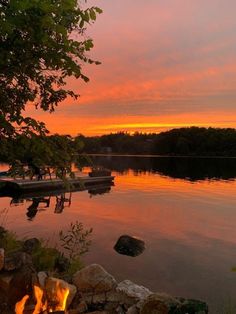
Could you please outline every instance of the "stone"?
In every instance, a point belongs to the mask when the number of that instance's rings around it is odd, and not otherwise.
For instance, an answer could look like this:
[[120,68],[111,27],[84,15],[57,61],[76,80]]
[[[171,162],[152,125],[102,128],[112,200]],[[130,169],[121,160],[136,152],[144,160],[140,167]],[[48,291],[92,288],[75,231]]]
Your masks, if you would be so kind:
[[27,253],[32,254],[34,250],[36,250],[40,245],[40,241],[36,238],[29,238],[31,239],[27,239],[23,244],[23,251]]
[[123,308],[123,307],[119,305],[115,310],[115,313],[120,314],[125,314],[126,312]]
[[101,293],[109,291],[113,289],[117,286],[117,283],[113,276],[106,271],[103,267],[97,264],[92,264],[75,273],[73,277],[73,282],[76,286],[78,288],[79,292],[86,293],[86,292]]
[[4,265],[5,252],[3,248],[0,248],[0,271],[3,269]]
[[134,257],[138,256],[138,255],[142,254],[145,249],[145,243],[143,240],[127,235],[122,235],[118,240],[114,247],[114,250],[120,254],[129,256]]
[[177,300],[181,302],[180,311],[181,314],[183,313],[184,314],[186,313],[191,314],[207,314],[208,312],[208,306],[205,302],[198,300],[192,299],[176,298]]
[[80,312],[79,309],[70,309],[68,312],[68,314],[80,314],[85,312]]
[[[88,304],[90,304],[94,303],[93,298],[94,294],[93,296],[93,293],[82,293],[82,297],[84,301]],[[102,295],[103,297],[103,294]],[[99,302],[100,304],[100,301]]]
[[91,303],[96,303],[94,304],[101,303],[105,303],[107,299],[106,297],[106,293],[104,292],[105,293],[101,293],[97,294],[97,293],[92,295]]
[[74,309],[70,309],[70,310],[66,312],[69,314],[77,314],[84,313],[79,311],[80,310]]
[[40,283],[41,288],[44,288],[45,287],[45,283],[46,279],[48,276],[46,272],[42,271],[41,271],[37,274],[39,285]]
[[4,273],[0,274],[0,290],[4,291],[4,292],[8,293],[9,287],[10,289],[10,284],[13,277],[13,274],[7,273]]
[[26,294],[31,295],[32,295],[32,290],[34,279],[36,274],[33,268],[29,265],[24,265],[18,270],[13,272],[13,277],[10,283],[10,285],[8,293],[9,304],[13,306],[15,305],[15,303],[22,299]]
[[132,305],[134,306],[129,307],[126,313],[127,314],[139,314],[139,310],[136,305]]
[[17,270],[21,268],[22,266],[27,265],[31,265],[32,267],[32,260],[31,256],[24,252],[13,252],[11,253],[10,253],[5,256],[4,265],[4,270],[9,271]]
[[144,299],[148,297],[150,295],[154,293],[145,287],[138,285],[129,280],[125,280],[121,282],[120,282],[117,287],[116,290],[121,293],[130,298],[134,299],[135,301],[139,301]]
[[[110,312],[106,311],[95,311],[91,312],[87,312],[87,314],[112,314]],[[115,314],[115,313],[114,312],[114,314]]]
[[106,302],[104,306],[104,310],[111,312],[111,311],[115,312],[116,311],[117,313],[117,309],[119,309],[120,305],[119,307],[119,302]]
[[61,300],[59,300],[58,295],[58,289],[69,289],[69,293],[66,304],[66,308],[70,308],[69,307],[73,299],[76,294],[77,290],[75,286],[70,284],[63,280],[57,278],[51,277],[47,277],[45,281],[45,289],[48,301],[53,304],[58,303],[60,303]]
[[83,300],[78,304],[77,309],[79,313],[85,313],[88,309],[87,303]]
[[140,286],[136,284],[129,280],[125,280],[121,282],[120,282],[117,287],[113,290],[107,293],[107,301],[112,302],[119,302],[120,304],[124,304],[127,309],[138,302],[145,299],[146,298],[153,293],[148,289],[142,286]]
[[155,293],[151,295],[150,295],[144,300],[140,302],[140,314],[163,314],[176,313],[180,313],[179,310],[181,303],[176,299],[168,295],[164,294]]

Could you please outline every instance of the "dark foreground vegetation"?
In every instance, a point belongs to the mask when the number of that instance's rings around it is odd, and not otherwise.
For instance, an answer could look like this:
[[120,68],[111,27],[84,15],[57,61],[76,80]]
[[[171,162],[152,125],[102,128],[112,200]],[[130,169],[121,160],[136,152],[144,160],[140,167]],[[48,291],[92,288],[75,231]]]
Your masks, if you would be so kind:
[[46,136],[31,135],[31,137],[21,135],[14,138],[0,138],[0,161],[8,163],[10,166],[10,174],[24,177],[31,168],[32,172],[32,176],[39,174],[40,170],[48,168],[52,169],[58,177],[63,177],[68,174],[72,175],[71,166],[73,162],[80,163],[78,153],[82,151],[83,143],[77,138],[75,139],[69,136],[56,135]]
[[180,156],[180,155],[191,156],[236,156],[236,130],[231,128],[208,128],[191,127],[185,128],[173,129],[167,132],[148,134],[136,133],[132,135],[128,133],[120,133],[105,135],[98,137],[90,137],[78,136],[84,144],[83,151],[87,153],[106,153],[129,154],[146,154]]

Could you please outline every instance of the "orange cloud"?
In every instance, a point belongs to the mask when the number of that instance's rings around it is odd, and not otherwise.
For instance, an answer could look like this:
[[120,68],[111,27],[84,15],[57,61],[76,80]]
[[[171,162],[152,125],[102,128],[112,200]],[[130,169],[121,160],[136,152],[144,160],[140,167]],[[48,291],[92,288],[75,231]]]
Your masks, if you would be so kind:
[[102,61],[102,66],[94,66],[84,67],[84,72],[92,79],[88,85],[76,80],[68,79],[68,87],[78,92],[81,96],[79,100],[75,101],[69,98],[61,104],[53,115],[47,115],[39,111],[34,112],[31,108],[28,112],[45,121],[52,132],[69,133],[100,134],[104,132],[127,131],[156,131],[188,125],[225,126],[236,127],[236,121],[232,117],[236,116],[236,64],[235,60],[236,44],[235,36],[236,22],[234,15],[236,7],[236,2],[232,0],[228,1],[227,5],[220,0],[218,7],[213,0],[205,1],[201,0],[197,1],[172,0],[171,2],[150,0],[148,5],[141,1],[129,2],[124,8],[123,4],[110,2],[103,0],[91,0],[91,5],[99,5],[104,9],[104,13],[88,33],[94,38],[95,48],[91,56]]

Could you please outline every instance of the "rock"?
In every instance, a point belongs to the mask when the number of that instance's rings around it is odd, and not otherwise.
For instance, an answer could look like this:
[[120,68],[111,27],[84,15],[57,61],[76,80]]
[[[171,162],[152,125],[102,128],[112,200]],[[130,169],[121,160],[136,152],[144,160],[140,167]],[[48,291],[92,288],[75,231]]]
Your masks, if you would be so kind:
[[29,238],[31,239],[27,239],[23,244],[23,251],[27,253],[32,254],[35,249],[39,248],[40,244],[40,241],[36,238]]
[[37,275],[38,277],[38,281],[42,289],[43,288],[45,287],[45,283],[46,279],[48,276],[46,272],[40,271],[40,273],[39,271]]
[[98,304],[99,303],[105,303],[107,299],[106,297],[106,293],[105,292],[103,293],[99,293],[99,294],[97,293],[92,295],[91,302],[92,303]]
[[[87,312],[87,314],[111,314],[111,312],[105,311],[95,311],[91,312]],[[115,314],[115,313],[114,312],[114,314]]]
[[115,313],[120,314],[125,314],[126,312],[123,308],[123,307],[119,305],[115,310]]
[[13,272],[13,277],[10,283],[10,285],[8,295],[9,304],[13,306],[15,305],[15,303],[22,299],[26,294],[31,295],[32,295],[32,288],[34,281],[35,276],[36,274],[33,268],[29,265],[24,265],[17,271]]
[[64,290],[65,289],[69,289],[69,293],[66,304],[66,308],[68,308],[70,305],[77,291],[76,287],[75,286],[68,283],[63,280],[56,278],[52,277],[48,277],[45,281],[45,288],[47,296],[49,303],[56,304],[60,305],[62,301],[58,296],[58,289]]
[[99,293],[106,292],[111,290],[117,286],[117,283],[113,276],[108,273],[103,267],[97,264],[92,264],[75,273],[73,277],[73,282],[76,286],[80,292],[88,292]]
[[129,280],[125,280],[121,282],[120,282],[117,287],[116,290],[126,296],[130,298],[135,300],[137,302],[146,298],[150,295],[154,293],[150,291],[150,290],[142,286],[140,286],[134,283]]
[[145,242],[142,240],[135,237],[132,237],[128,235],[122,235],[118,240],[114,247],[114,250],[120,254],[126,255],[130,256],[135,257],[141,254],[145,249]]
[[156,294],[149,295],[145,300],[141,301],[140,312],[140,314],[163,314],[176,313],[180,314],[179,309],[181,305],[181,303],[176,299],[168,295],[155,293]]
[[136,305],[132,305],[134,306],[129,307],[126,313],[127,314],[139,314],[139,310]]
[[84,312],[81,312],[77,309],[70,309],[68,312],[68,314],[80,314]]
[[104,310],[109,311],[107,312],[112,312],[112,311],[116,313],[120,308],[119,302],[106,302],[104,306]]
[[3,248],[0,248],[0,272],[2,270],[4,266],[4,262],[5,252]]
[[24,252],[14,252],[10,253],[5,256],[4,265],[4,270],[9,271],[20,269],[22,266],[27,265],[31,265],[32,267],[32,260],[31,256]]
[[83,313],[87,311],[88,309],[87,303],[86,302],[82,300],[79,304],[78,303],[77,309],[79,313]]
[[181,302],[180,311],[181,314],[186,314],[184,313],[193,314],[207,314],[208,312],[208,306],[205,302],[197,300],[191,299],[176,298],[177,300]]
[[107,301],[112,302],[119,302],[120,304],[124,304],[127,309],[131,306],[142,300],[143,300],[153,293],[148,289],[142,286],[135,284],[129,280],[125,280],[121,282],[120,282],[117,287],[113,290],[107,293]]
[[5,292],[7,293],[10,287],[10,284],[13,277],[13,274],[7,273],[4,273],[0,274],[0,290]]

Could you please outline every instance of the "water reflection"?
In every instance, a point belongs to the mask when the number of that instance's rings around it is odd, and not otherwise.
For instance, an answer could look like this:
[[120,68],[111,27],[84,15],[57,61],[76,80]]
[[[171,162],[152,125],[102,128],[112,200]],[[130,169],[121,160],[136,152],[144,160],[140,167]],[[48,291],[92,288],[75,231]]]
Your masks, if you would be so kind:
[[54,213],[60,214],[61,213],[62,213],[65,207],[70,207],[71,203],[72,194],[71,191],[67,197],[66,193],[62,193],[61,195],[57,196],[56,197],[56,203]]
[[149,173],[156,173],[174,178],[178,178],[193,181],[209,179],[220,180],[222,179],[227,180],[236,178],[236,158],[206,158],[172,157],[149,157],[143,158],[139,157],[113,156],[99,156],[97,157],[91,157],[94,165],[101,165],[121,174],[126,174],[131,168],[136,174]]
[[[29,221],[33,221],[35,218],[38,212],[47,210],[51,204],[54,204],[54,211],[55,214],[61,214],[66,207],[70,207],[72,203],[73,192],[76,192],[76,190],[81,191],[81,189],[72,189],[74,190],[69,192],[51,191],[46,192],[41,191],[41,192],[37,194],[41,196],[34,196],[38,193],[28,193],[20,194],[22,193],[13,194],[10,202],[10,207],[15,206],[21,206],[25,203],[31,203],[26,209],[26,216]],[[88,188],[83,188],[82,191],[87,190],[88,194],[92,197],[101,195],[111,192],[111,187],[115,184],[112,182],[104,184],[99,184]],[[1,195],[0,199],[5,197],[11,195],[11,191],[7,191],[7,195]]]
[[[28,236],[50,239],[61,230],[66,230],[69,223],[78,220],[83,222],[85,227],[94,227],[91,250],[85,258],[86,264],[93,263],[101,264],[119,280],[129,279],[154,291],[163,292],[178,296],[201,299],[207,301],[211,309],[210,313],[225,313],[218,310],[222,304],[231,298],[235,301],[236,275],[231,270],[236,264],[236,186],[235,159],[208,159],[194,160],[187,159],[184,165],[184,159],[172,159],[116,157],[106,158],[100,157],[94,162],[116,171],[115,187],[98,186],[98,190],[90,187],[88,191],[72,192],[70,208],[67,202],[61,214],[55,214],[56,197],[60,198],[63,191],[46,195],[21,195],[24,201],[15,209],[16,198],[9,207],[10,200],[8,196],[0,199],[1,207],[8,209],[8,217],[6,228],[15,232],[21,237]],[[146,248],[140,256],[134,257],[118,254],[113,248],[120,235],[136,235],[145,242]],[[46,203],[41,203],[38,207],[38,211],[34,219],[30,221],[26,219],[27,208],[32,204],[32,198],[50,198],[50,207],[40,216],[40,207],[46,207]],[[31,199],[30,204],[25,201]],[[68,193],[65,198],[69,197]]]
[[32,202],[30,205],[29,207],[28,205],[26,216],[27,216],[29,220],[33,220],[33,219],[36,215],[39,209],[39,205],[42,204],[43,204],[43,208],[42,206],[41,209],[45,209],[49,207],[50,203],[50,196],[48,199],[40,197],[41,198],[32,198],[32,200],[28,200]]

